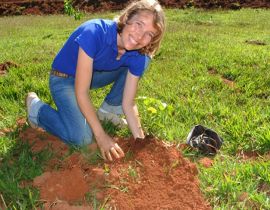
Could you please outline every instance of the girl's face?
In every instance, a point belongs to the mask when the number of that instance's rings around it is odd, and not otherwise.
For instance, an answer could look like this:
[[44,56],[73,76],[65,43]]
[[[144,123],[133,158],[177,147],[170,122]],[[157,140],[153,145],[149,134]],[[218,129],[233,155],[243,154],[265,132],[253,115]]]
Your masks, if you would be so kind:
[[135,15],[129,20],[127,22],[118,38],[117,42],[118,48],[128,50],[137,50],[142,48],[148,45],[152,40],[156,34],[157,30],[154,26],[153,22],[154,18],[152,12],[142,11]]

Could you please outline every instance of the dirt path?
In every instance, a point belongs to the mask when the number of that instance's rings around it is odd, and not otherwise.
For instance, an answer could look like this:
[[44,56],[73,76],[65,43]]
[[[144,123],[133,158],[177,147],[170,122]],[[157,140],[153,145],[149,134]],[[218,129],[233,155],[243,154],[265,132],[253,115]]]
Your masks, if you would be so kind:
[[[40,176],[36,177],[33,181],[33,185],[40,190],[40,199],[44,201],[45,209],[92,209],[93,201],[97,201],[106,208],[113,207],[117,209],[181,209],[212,209],[203,197],[199,188],[198,172],[195,164],[184,158],[175,146],[167,145],[161,141],[150,137],[145,141],[134,141],[134,139],[126,139],[114,138],[122,147],[126,154],[125,158],[116,162],[110,163],[106,163],[101,160],[94,164],[90,164],[87,154],[92,153],[80,153],[76,152],[68,156],[68,147],[56,138],[40,130],[29,128],[20,133],[20,138],[24,141],[28,141],[32,145],[32,151],[37,152],[48,148],[55,153],[55,157],[47,165],[46,171]],[[96,150],[96,145],[92,145],[92,152]]]

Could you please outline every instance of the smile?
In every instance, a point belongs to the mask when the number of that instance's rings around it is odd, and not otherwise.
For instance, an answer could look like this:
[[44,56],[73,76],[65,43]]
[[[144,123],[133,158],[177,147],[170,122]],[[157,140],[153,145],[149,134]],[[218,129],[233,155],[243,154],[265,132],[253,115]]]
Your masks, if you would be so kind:
[[137,45],[139,43],[131,36],[129,36],[130,43],[131,42],[133,45]]

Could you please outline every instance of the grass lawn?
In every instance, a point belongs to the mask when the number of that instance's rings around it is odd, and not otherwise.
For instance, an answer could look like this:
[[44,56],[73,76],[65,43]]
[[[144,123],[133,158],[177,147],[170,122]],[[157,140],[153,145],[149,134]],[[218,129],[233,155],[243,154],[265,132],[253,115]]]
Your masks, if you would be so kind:
[[[213,167],[207,169],[200,167],[199,172],[202,190],[214,209],[270,209],[270,162],[265,154],[269,154],[270,146],[270,32],[270,10],[258,10],[244,9],[237,11],[229,11],[175,10],[166,10],[167,22],[167,31],[160,50],[153,60],[140,83],[139,91],[137,100],[144,130],[162,139],[178,143],[184,143],[190,129],[197,124],[202,124],[213,129],[219,133],[225,141],[220,154],[215,158]],[[0,17],[0,63],[10,62],[14,64],[5,75],[0,76],[0,132],[10,128],[12,132],[1,132],[0,141],[0,184],[1,202],[5,201],[6,205],[13,209],[34,209],[38,204],[38,191],[30,187],[21,188],[17,187],[22,180],[30,180],[42,173],[44,163],[50,158],[50,154],[44,152],[37,154],[32,154],[28,145],[18,143],[18,131],[16,125],[16,119],[26,116],[24,104],[24,99],[27,92],[34,91],[47,103],[53,104],[48,87],[48,78],[52,61],[54,57],[72,31],[81,23],[94,17],[113,18],[115,13],[102,13],[91,15],[85,15],[81,20],[77,21],[67,16],[34,16]],[[250,161],[242,161],[236,156],[241,151],[246,152],[252,151],[260,153],[263,157]],[[108,89],[91,92],[94,104],[98,107],[106,93]],[[186,152],[186,156],[196,160],[199,154]],[[130,135],[127,130],[119,131],[116,135]],[[246,195],[245,199],[239,199],[243,194]],[[262,190],[261,185],[267,186]]]

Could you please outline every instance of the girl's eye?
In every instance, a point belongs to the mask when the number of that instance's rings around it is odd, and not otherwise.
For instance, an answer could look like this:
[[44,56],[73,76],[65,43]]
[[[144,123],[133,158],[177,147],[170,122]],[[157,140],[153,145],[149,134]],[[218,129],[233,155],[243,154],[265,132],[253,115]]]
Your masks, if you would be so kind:
[[139,22],[135,22],[138,28],[142,28],[142,24]]
[[155,36],[151,33],[146,33],[147,37],[151,39],[155,38],[153,37]]

